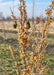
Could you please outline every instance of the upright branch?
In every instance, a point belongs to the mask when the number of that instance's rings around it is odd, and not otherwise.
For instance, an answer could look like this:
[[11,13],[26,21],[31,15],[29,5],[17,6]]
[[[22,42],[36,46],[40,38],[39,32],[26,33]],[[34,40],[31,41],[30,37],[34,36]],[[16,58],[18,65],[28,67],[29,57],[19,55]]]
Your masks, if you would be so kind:
[[20,58],[22,59],[23,67],[24,67],[23,71],[23,75],[27,75],[25,74],[29,73],[29,71],[27,63],[27,57],[28,55],[26,51],[29,45],[29,39],[27,33],[28,35],[26,23],[27,17],[26,8],[25,1],[24,0],[20,0],[20,7],[18,8],[20,12],[20,17],[18,19],[18,25],[19,23],[18,28],[18,38],[20,46],[20,50],[21,48],[20,53]]
[[[54,8],[54,0],[52,0],[51,4],[47,10],[45,10],[45,14],[47,15],[47,21],[44,25],[40,27],[40,33],[38,37],[37,35],[35,39],[34,37],[34,39],[36,43],[33,44],[32,47],[34,50],[35,51],[31,52],[31,61],[33,64],[33,69],[32,73],[35,74],[37,73],[38,74],[46,73],[48,70],[48,66],[47,68],[48,62],[45,67],[43,66],[42,65],[42,61],[44,58],[45,49],[46,43],[46,39],[48,34],[48,30],[49,26],[52,22],[52,20],[51,15]],[[36,26],[37,29],[37,25],[35,26],[34,24],[33,26],[34,30]],[[36,30],[33,32],[36,33]],[[38,35],[38,32],[37,33]],[[34,33],[34,35],[35,35],[35,34]],[[36,45],[35,46],[35,44],[36,44]],[[32,56],[33,56],[33,57],[32,58]]]

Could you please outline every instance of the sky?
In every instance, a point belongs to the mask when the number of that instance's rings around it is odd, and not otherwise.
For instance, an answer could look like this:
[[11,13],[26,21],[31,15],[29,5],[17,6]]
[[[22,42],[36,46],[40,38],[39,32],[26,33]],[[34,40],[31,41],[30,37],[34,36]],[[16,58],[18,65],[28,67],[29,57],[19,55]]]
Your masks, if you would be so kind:
[[[11,16],[11,14],[10,7],[13,11],[13,1],[14,1],[14,14],[15,16],[19,16],[19,12],[17,8],[19,7],[19,0],[5,0],[0,0],[0,12],[3,12],[3,14],[5,17],[10,16]],[[48,8],[48,6],[51,2],[51,0],[34,0],[35,1],[34,8],[34,17],[39,16],[43,14],[44,17],[45,15],[45,14],[44,10]],[[27,11],[28,18],[31,18],[32,16],[32,14],[33,10],[32,12],[33,8],[33,0],[24,0],[26,1],[26,3],[27,9],[26,7]]]

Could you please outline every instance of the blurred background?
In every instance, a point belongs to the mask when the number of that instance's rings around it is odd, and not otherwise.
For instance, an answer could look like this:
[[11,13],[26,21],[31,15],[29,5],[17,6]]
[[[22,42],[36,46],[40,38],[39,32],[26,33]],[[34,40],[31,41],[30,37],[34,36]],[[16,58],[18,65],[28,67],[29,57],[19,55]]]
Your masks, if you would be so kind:
[[[14,13],[14,14],[16,17],[19,17],[19,11],[18,11],[18,8],[21,5],[19,4],[19,0],[0,0],[0,29],[3,29],[3,27],[7,30],[7,29],[10,30],[13,29],[13,19],[11,18],[11,10],[10,10],[10,7]],[[51,0],[25,0],[26,1],[26,6],[28,7],[26,9],[27,9],[27,15],[28,17],[27,18],[28,18],[28,20],[32,20],[32,18],[34,18],[34,20],[38,20],[39,17],[40,19],[46,20],[46,15],[45,15],[45,11],[44,11],[46,8],[48,8],[48,6],[51,3]],[[54,26],[51,24],[50,28],[51,30],[50,30],[50,33],[54,33]],[[54,15],[54,11],[52,15],[52,17],[54,22],[54,16],[53,15]],[[3,23],[5,23],[3,24]],[[4,25],[5,24],[5,25]]]

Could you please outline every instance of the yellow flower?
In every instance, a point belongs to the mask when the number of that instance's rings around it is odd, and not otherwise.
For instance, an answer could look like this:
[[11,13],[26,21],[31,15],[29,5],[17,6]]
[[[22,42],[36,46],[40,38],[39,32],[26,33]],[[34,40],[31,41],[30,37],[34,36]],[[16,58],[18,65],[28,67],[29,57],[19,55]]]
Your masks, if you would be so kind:
[[29,44],[26,44],[25,47],[28,48]]
[[35,25],[32,26],[35,27]]
[[39,65],[41,64],[37,63],[36,62],[37,69],[39,69]]
[[23,58],[25,56],[21,54],[20,57]]
[[27,19],[27,15],[25,15],[25,19]]
[[20,2],[23,2],[23,0],[20,0]]
[[25,71],[24,73],[23,71],[23,75],[26,75]]
[[34,39],[38,42],[39,42],[43,41],[39,38],[36,38]]
[[37,59],[37,57],[35,55],[34,58],[35,62]]
[[26,68],[30,70],[31,68],[31,66],[29,66]]
[[7,75],[7,72],[5,71],[4,70],[3,75]]
[[31,52],[32,57],[33,56],[33,52]]
[[33,44],[32,47],[33,48],[36,46]]
[[47,13],[45,13],[48,17],[51,16],[52,12],[52,11],[53,10],[49,9],[44,11]]
[[29,73],[30,72],[29,69],[24,69],[23,71],[24,75],[27,75],[24,73]]
[[21,9],[21,7],[18,7],[19,12]]
[[41,72],[44,73],[48,73],[46,72],[50,69],[47,67]]
[[22,53],[21,49],[19,52]]
[[43,54],[39,54],[39,61],[41,61],[44,57],[44,55]]
[[19,75],[19,71],[17,69],[16,71],[17,75]]
[[42,27],[41,30],[42,33],[45,33],[47,30],[46,29]]
[[16,67],[20,65],[19,64],[18,62],[15,62],[15,65]]
[[16,17],[13,15],[10,16],[14,19]]
[[15,66],[18,66],[18,64],[19,63],[15,62]]
[[35,52],[38,53],[39,51],[39,49],[36,49]]
[[54,6],[54,0],[52,0],[52,1],[51,5]]

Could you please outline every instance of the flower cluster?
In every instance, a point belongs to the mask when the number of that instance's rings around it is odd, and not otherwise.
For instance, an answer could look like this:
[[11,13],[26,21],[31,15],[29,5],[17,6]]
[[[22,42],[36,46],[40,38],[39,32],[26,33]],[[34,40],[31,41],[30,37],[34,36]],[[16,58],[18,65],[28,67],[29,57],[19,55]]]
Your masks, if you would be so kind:
[[28,55],[27,52],[26,52],[29,45],[29,39],[27,29],[26,20],[27,22],[27,17],[26,8],[25,1],[24,0],[20,0],[20,7],[18,9],[20,12],[20,17],[18,19],[18,38],[21,51],[20,49],[19,53],[20,51],[20,58],[22,59],[21,63],[22,62],[24,69],[22,70],[23,74],[24,75],[29,74],[30,70],[30,66],[27,64],[29,63],[27,59]]
[[[54,0],[52,0],[51,6],[49,6],[49,7],[46,11],[45,9],[45,13],[47,16],[47,20],[44,24],[44,25],[40,27],[40,32],[38,32],[36,33],[41,35],[37,36],[34,34],[34,36],[35,40],[34,38],[35,42],[32,46],[32,47],[34,50],[35,51],[31,52],[31,61],[33,64],[33,69],[32,73],[37,74],[35,73],[40,74],[42,74],[47,72],[48,70],[47,63],[46,66],[43,67],[42,65],[42,61],[44,58],[45,49],[46,45],[46,37],[47,39],[49,25],[52,23],[52,18],[51,17],[53,10],[54,6],[53,3],[54,5]],[[34,30],[34,26],[33,25],[33,30]],[[37,24],[36,27],[37,29]],[[32,32],[35,33],[34,31]],[[35,46],[35,44],[36,44],[36,45]]]
[[[14,54],[14,51],[11,46],[9,47],[12,55],[15,61],[15,65],[17,68],[16,72],[17,74],[18,75],[30,75],[30,74],[34,75],[38,74],[37,75],[45,73],[48,71],[48,66],[47,68],[48,63],[44,66],[42,65],[42,61],[44,58],[45,49],[46,45],[46,39],[48,34],[48,30],[49,26],[52,22],[52,20],[51,15],[54,9],[54,0],[52,0],[51,4],[48,9],[45,10],[45,14],[47,15],[47,20],[44,24],[44,25],[40,27],[40,30],[36,29],[39,28],[36,26],[38,26],[36,22],[33,23],[33,27],[32,28],[31,27],[32,31],[29,35],[28,32],[28,25],[26,24],[27,20],[27,16],[26,9],[25,1],[23,0],[19,0],[20,2],[20,7],[19,5],[18,9],[20,12],[20,17],[18,17],[18,22],[17,20],[18,24],[17,22],[18,26],[17,24],[18,32],[17,30],[18,34],[18,38],[20,47],[19,54],[20,52],[20,59],[23,59],[21,61],[23,69],[21,70],[19,70],[20,64],[21,63],[17,62],[17,60]],[[31,47],[32,49],[33,50],[29,53],[31,54],[27,53],[27,51],[29,46],[31,41],[32,41]],[[16,18],[13,14],[12,12],[12,17],[15,18]],[[29,61],[28,58],[28,57],[30,57]],[[15,25],[15,22],[14,23]]]

